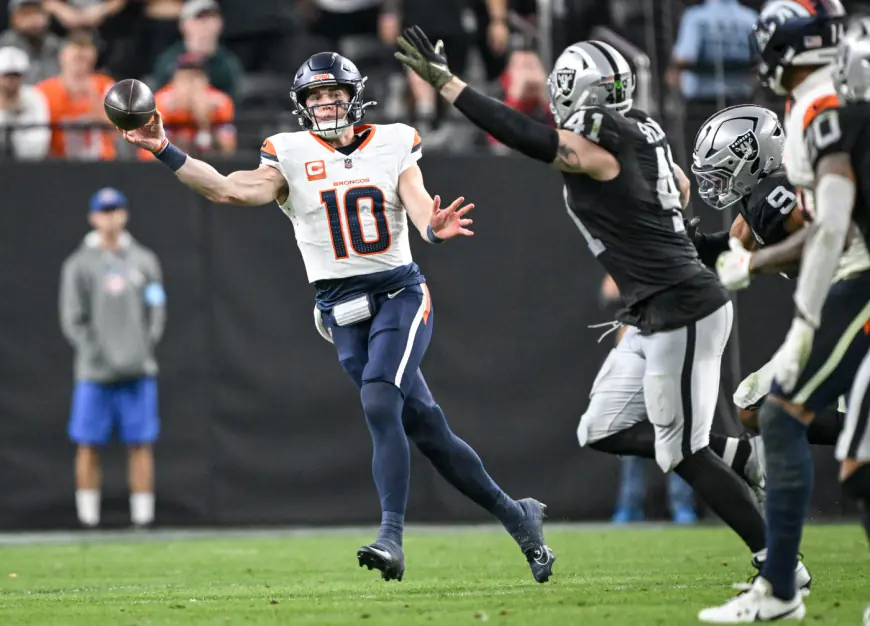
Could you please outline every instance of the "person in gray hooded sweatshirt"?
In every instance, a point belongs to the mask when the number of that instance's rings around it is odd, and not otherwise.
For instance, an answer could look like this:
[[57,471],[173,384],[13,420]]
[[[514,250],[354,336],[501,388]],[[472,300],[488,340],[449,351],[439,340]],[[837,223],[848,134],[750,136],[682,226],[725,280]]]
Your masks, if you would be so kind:
[[152,446],[159,433],[156,374],[158,370],[153,350],[162,337],[165,321],[165,295],[159,261],[153,252],[136,241],[126,230],[128,216],[126,197],[116,189],[104,188],[95,193],[90,202],[89,222],[95,230],[88,234],[80,246],[63,264],[60,292],[60,312],[62,331],[75,350],[75,382],[68,433],[76,446],[76,507],[80,522],[87,527],[98,526],[100,518],[100,447],[108,443],[114,429],[128,449],[131,520],[135,526],[149,526],[154,520],[153,457]]

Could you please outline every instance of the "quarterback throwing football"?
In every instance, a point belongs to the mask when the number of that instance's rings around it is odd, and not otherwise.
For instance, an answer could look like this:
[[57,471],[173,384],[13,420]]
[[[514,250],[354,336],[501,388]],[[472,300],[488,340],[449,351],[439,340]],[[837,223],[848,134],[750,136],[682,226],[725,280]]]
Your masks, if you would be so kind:
[[543,533],[544,506],[534,499],[513,500],[491,479],[475,451],[451,431],[440,407],[434,400],[419,368],[431,338],[434,314],[424,276],[413,261],[408,240],[408,216],[425,240],[434,244],[459,236],[470,236],[468,212],[474,207],[460,198],[445,208],[427,192],[418,163],[422,153],[422,141],[416,130],[403,124],[361,125],[367,107],[373,104],[362,99],[366,80],[351,61],[335,53],[323,52],[310,57],[297,72],[290,94],[304,132],[278,133],[263,142],[259,169],[222,175],[209,165],[185,154],[166,140],[159,111],[146,127],[122,133],[128,142],[149,150],[175,173],[179,180],[215,203],[257,206],[276,201],[292,222],[309,280],[316,289],[315,325],[322,336],[335,345],[341,365],[358,388],[373,444],[372,469],[383,512],[378,540],[358,550],[359,565],[380,570],[385,580],[402,579],[405,567],[402,538],[410,475],[409,438],[453,486],[498,518],[520,546],[538,583],[548,580],[555,557],[545,543]]

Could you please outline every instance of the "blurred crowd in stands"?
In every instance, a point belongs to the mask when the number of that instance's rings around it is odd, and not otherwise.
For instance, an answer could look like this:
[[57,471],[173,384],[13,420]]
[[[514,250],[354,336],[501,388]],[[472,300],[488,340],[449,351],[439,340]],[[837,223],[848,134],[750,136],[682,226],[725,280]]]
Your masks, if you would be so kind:
[[[536,0],[7,0],[8,8],[0,17],[0,158],[36,159],[109,160],[119,158],[152,158],[127,147],[106,119],[101,101],[113,81],[136,76],[154,88],[157,103],[174,143],[197,155],[229,155],[239,149],[255,150],[269,133],[300,128],[289,109],[288,91],[297,67],[314,52],[333,49],[351,57],[368,77],[366,96],[380,103],[371,113],[372,121],[402,120],[417,125],[432,148],[448,144],[454,131],[448,109],[425,82],[409,79],[392,56],[397,36],[406,25],[423,24],[431,37],[444,40],[453,70],[464,76],[475,67],[477,81],[513,106],[549,121],[544,70],[537,53]],[[477,137],[478,144],[499,149],[484,137]]]
[[[719,104],[752,97],[754,86],[746,44],[748,31],[761,0],[389,0],[2,0],[8,7],[0,12],[0,160],[153,158],[129,148],[107,122],[102,105],[103,94],[115,80],[132,77],[143,79],[155,90],[158,106],[175,143],[198,156],[230,155],[238,150],[255,153],[265,135],[300,129],[289,108],[288,90],[297,67],[312,53],[332,49],[352,58],[368,78],[366,96],[379,104],[367,113],[373,122],[402,121],[416,125],[427,141],[427,149],[461,152],[477,149],[506,152],[504,147],[468,127],[425,83],[405,73],[393,58],[396,37],[406,25],[421,24],[432,40],[443,39],[452,70],[479,88],[546,123],[551,123],[541,45],[557,54],[568,43],[589,38],[604,25],[652,58],[653,91],[664,117],[692,118],[692,125]],[[704,80],[711,71],[711,54],[746,60],[746,68],[732,65],[726,80]],[[682,100],[672,108],[671,95]],[[712,46],[718,39],[728,45]]]

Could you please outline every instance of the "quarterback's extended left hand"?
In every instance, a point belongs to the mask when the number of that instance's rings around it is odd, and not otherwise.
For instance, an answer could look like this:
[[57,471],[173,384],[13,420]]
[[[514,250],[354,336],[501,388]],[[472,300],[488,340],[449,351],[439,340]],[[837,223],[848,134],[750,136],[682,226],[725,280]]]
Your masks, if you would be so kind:
[[725,287],[730,290],[738,290],[747,287],[750,282],[750,264],[752,253],[745,249],[739,239],[732,237],[729,241],[730,251],[722,253],[718,258],[716,264],[718,276]]
[[472,236],[474,232],[466,228],[474,222],[464,216],[475,207],[473,203],[460,207],[464,201],[465,197],[460,197],[448,206],[442,209],[440,196],[436,195],[434,201],[429,225],[434,235],[440,240],[444,240],[459,236]]
[[799,377],[805,366],[809,356],[814,336],[814,328],[805,320],[799,317],[795,317],[784,342],[773,358],[774,368],[774,378],[786,393],[793,391]]
[[434,47],[425,34],[419,26],[412,26],[404,30],[402,35],[398,37],[397,42],[404,52],[395,52],[395,58],[412,70],[439,91],[453,76],[448,67],[442,40],[438,40]]

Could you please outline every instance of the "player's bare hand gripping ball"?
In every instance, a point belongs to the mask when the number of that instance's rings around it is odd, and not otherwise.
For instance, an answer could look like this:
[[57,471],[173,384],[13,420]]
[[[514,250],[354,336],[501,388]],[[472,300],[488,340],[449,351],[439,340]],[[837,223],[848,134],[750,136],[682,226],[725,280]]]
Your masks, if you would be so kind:
[[467,228],[472,224],[473,220],[464,216],[474,208],[474,203],[460,207],[466,198],[460,197],[448,206],[442,209],[440,196],[436,195],[434,199],[432,213],[430,219],[430,228],[437,238],[443,240],[459,236],[473,236],[473,232]]
[[133,130],[122,130],[121,133],[125,140],[136,146],[156,153],[163,145],[166,139],[166,135],[162,122],[162,117],[159,111],[156,111],[150,121],[140,128]]

